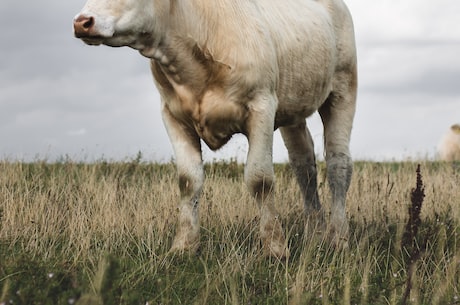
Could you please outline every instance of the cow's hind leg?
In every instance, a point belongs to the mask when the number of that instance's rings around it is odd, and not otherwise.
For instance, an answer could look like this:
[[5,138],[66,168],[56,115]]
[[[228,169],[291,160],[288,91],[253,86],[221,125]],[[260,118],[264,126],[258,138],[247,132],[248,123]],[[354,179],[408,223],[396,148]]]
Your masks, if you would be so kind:
[[348,238],[348,232],[349,228],[346,216],[346,205],[345,207],[346,195],[350,184],[352,173],[352,162],[349,150],[349,144],[355,108],[356,94],[356,79],[354,75],[344,75],[342,79],[334,85],[335,91],[331,93],[324,105],[319,110],[324,126],[324,139],[326,155],[327,171],[327,176],[332,198],[330,221],[330,233],[337,245],[345,245]]
[[169,111],[164,109],[163,112],[163,119],[173,146],[176,158],[177,169],[179,178],[180,199],[180,203],[178,208],[179,216],[176,234],[170,251],[197,251],[199,244],[199,227],[198,203],[202,188],[204,177],[203,167],[201,153],[201,146],[199,137],[191,130],[182,125],[170,115]]
[[303,196],[306,215],[315,215],[320,213],[321,207],[317,189],[317,177],[316,162],[314,152],[314,143],[305,121],[297,125],[284,127],[283,126],[280,130],[282,136],[288,152],[290,164],[295,174]]

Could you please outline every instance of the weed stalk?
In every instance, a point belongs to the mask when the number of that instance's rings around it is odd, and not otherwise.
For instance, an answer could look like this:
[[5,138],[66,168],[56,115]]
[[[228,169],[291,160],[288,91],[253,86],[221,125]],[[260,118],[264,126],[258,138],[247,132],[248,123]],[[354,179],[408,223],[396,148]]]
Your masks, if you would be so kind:
[[417,240],[416,240],[418,231],[421,224],[421,220],[420,215],[424,198],[425,196],[424,187],[422,179],[420,164],[418,164],[416,172],[416,186],[411,193],[411,203],[408,210],[409,214],[409,218],[404,231],[401,242],[401,249],[408,254],[406,273],[407,271],[406,287],[400,304],[407,304],[411,292],[413,281],[413,276],[415,269],[417,260],[421,257],[421,249],[417,244]]

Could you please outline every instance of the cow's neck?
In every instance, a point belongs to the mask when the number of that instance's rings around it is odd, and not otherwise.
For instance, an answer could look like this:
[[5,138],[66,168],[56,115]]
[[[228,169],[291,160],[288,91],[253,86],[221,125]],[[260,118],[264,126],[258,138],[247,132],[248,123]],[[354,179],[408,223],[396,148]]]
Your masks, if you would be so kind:
[[[203,51],[207,58],[211,58],[216,62],[232,67],[247,60],[252,45],[243,46],[246,55],[237,50],[240,45],[246,42],[248,35],[259,27],[254,17],[249,15],[254,9],[251,1],[196,0],[180,1],[172,1],[169,17],[162,19],[164,24],[159,27],[157,32],[151,33],[151,38],[147,37],[141,44],[141,48],[137,48],[141,54],[152,59],[159,60],[162,64],[173,61],[176,55],[171,48],[176,48],[179,40],[188,46],[191,44]],[[171,65],[171,70],[177,68]]]

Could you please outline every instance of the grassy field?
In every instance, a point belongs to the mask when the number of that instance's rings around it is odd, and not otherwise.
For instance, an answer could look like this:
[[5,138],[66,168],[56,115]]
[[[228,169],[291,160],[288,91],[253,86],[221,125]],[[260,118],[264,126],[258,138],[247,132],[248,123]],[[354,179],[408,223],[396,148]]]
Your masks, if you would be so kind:
[[[416,185],[416,163],[409,162],[397,163],[356,162],[352,184],[348,196],[348,213],[351,224],[351,235],[348,249],[336,250],[320,236],[311,232],[302,211],[301,196],[288,165],[275,165],[277,206],[288,239],[291,256],[285,261],[264,257],[258,237],[258,208],[250,197],[242,180],[243,166],[232,162],[207,165],[205,187],[200,205],[201,221],[201,248],[196,255],[176,255],[168,253],[175,231],[176,207],[179,198],[175,168],[172,164],[149,164],[133,160],[132,162],[83,164],[66,161],[57,164],[0,162],[0,304],[236,304],[460,304],[460,165],[423,161],[421,165],[424,193],[420,217],[414,220],[408,231],[409,209],[417,209],[411,194]],[[326,210],[329,202],[324,164],[319,164],[319,193]]]

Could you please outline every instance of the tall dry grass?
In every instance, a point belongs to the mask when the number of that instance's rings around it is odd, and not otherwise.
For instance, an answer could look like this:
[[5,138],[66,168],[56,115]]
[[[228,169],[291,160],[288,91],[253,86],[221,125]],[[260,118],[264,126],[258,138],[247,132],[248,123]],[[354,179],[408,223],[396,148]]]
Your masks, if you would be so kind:
[[[0,264],[0,285],[13,300],[8,287],[21,285],[14,282],[13,265],[19,261],[14,254],[50,266],[63,266],[79,274],[76,285],[81,293],[89,290],[101,294],[94,286],[102,260],[109,254],[124,267],[115,281],[120,291],[139,290],[138,298],[150,304],[286,304],[352,304],[399,304],[407,275],[406,252],[400,245],[408,214],[411,190],[415,185],[416,163],[391,163],[357,162],[348,196],[348,215],[351,221],[350,248],[338,251],[308,226],[303,215],[300,191],[287,165],[276,166],[276,202],[288,239],[292,254],[286,262],[268,260],[262,256],[258,236],[258,209],[242,181],[242,166],[233,162],[207,166],[207,176],[200,205],[201,247],[197,256],[179,259],[168,253],[175,229],[176,207],[179,196],[173,164],[143,164],[138,162],[82,164],[69,161],[60,164],[0,162],[0,250],[10,257]],[[425,189],[420,240],[425,240],[416,269],[409,301],[414,304],[445,304],[459,302],[460,292],[459,277],[460,169],[449,163],[423,162],[421,167]],[[327,211],[329,201],[324,164],[319,164],[319,193]],[[130,304],[123,291],[117,303]]]

